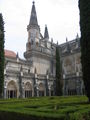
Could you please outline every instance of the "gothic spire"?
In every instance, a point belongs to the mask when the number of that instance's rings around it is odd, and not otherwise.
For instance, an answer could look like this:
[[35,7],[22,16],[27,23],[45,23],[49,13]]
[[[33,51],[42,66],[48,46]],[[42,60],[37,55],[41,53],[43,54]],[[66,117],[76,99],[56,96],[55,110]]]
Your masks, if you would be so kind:
[[33,3],[31,13],[29,25],[31,25],[31,26],[33,25],[36,26],[34,25],[38,26],[37,16],[35,6],[35,2],[33,0]]
[[47,26],[45,24],[45,27],[44,38],[48,38],[49,40],[49,36]]

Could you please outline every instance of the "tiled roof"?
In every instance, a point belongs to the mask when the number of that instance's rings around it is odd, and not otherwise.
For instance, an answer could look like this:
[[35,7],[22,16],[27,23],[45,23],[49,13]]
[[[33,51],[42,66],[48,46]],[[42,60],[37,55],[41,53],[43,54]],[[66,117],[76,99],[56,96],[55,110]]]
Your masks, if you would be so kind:
[[5,50],[5,57],[16,58],[16,53],[10,50]]

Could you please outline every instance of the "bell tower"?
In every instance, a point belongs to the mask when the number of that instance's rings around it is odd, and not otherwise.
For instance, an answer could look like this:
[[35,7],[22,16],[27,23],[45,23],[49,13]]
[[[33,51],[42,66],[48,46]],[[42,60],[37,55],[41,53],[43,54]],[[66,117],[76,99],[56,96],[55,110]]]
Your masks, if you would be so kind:
[[[24,52],[24,56],[26,60],[27,61],[32,63],[33,73],[36,73],[33,71],[37,71],[37,74],[42,74],[46,75],[48,69],[49,73],[51,73],[51,59],[53,59],[55,61],[54,59],[56,58],[52,55],[54,54],[55,50],[56,49],[51,49],[55,47],[54,46],[49,40],[49,35],[47,26],[45,26],[44,38],[40,32],[40,28],[38,24],[37,15],[36,13],[35,2],[33,2],[31,12],[30,20],[28,26],[27,25],[28,39],[26,45],[26,51]],[[53,50],[53,54],[52,53]]]
[[[31,13],[29,24],[27,27],[28,36],[28,40],[26,44],[26,52],[30,51],[32,48],[38,46],[39,42],[40,34],[40,29],[38,23],[36,11],[35,6],[35,2],[33,1]],[[29,56],[25,55],[25,57],[27,60]]]

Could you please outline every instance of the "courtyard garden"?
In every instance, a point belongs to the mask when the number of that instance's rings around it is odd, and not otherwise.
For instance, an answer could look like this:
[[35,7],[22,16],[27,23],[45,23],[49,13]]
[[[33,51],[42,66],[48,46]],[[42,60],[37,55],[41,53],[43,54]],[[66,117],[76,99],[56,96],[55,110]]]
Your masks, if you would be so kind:
[[90,104],[88,102],[88,98],[84,96],[71,96],[69,97],[34,97],[26,99],[14,99],[0,100],[0,120],[90,120]]

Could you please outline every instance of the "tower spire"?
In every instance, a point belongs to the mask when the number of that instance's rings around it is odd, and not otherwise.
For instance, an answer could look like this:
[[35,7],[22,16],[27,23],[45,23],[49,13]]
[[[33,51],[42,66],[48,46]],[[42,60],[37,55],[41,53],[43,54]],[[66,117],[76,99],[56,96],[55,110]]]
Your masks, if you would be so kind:
[[37,16],[36,11],[35,5],[35,1],[33,1],[31,13],[29,25],[32,26],[34,25],[35,27],[35,25],[38,26]]

